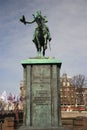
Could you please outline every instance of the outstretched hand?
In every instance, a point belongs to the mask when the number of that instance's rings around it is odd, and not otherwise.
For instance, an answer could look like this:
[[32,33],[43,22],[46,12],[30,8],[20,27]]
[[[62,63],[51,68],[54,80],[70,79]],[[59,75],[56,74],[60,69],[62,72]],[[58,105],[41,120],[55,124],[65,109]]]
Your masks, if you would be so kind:
[[20,19],[21,22],[25,24],[26,24],[25,16],[23,15]]

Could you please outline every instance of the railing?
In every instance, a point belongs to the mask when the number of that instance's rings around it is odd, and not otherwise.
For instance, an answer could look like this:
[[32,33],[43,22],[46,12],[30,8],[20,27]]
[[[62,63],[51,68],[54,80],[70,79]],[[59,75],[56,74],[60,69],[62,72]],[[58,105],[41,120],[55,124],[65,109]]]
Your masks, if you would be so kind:
[[[4,112],[0,112],[0,130],[14,130],[18,128],[18,127],[22,125],[23,121],[23,111],[19,111],[18,113],[14,113],[14,111],[6,112],[8,111],[2,111]],[[18,114],[18,119],[16,119],[16,114]]]
[[69,118],[62,118],[62,125],[66,127],[72,128],[74,130],[78,130],[76,129],[80,130],[81,129],[82,130],[87,129],[87,117],[84,117],[80,116],[82,117]]
[[[8,112],[10,113],[4,112],[5,113],[0,113],[0,130],[17,130],[23,123],[23,111],[19,111],[18,114],[19,119],[17,120],[14,112]],[[66,117],[67,118],[62,118],[62,125],[66,127],[71,127],[72,128],[77,127],[75,128],[80,127],[84,127],[84,125],[87,129],[87,117],[81,117],[83,116],[79,117],[74,117],[70,118]]]

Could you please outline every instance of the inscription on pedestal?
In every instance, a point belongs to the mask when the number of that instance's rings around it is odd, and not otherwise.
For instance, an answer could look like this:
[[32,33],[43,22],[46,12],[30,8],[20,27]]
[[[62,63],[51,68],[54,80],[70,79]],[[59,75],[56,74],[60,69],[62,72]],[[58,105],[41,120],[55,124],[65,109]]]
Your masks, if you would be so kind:
[[50,104],[50,99],[49,92],[46,90],[38,90],[37,89],[36,94],[33,99],[33,103],[35,103],[37,105],[46,105]]
[[[50,79],[51,76],[50,73],[51,75],[50,70],[50,66],[41,66],[37,67],[39,66],[34,66],[32,69],[32,73],[33,71],[32,76],[32,108],[33,112],[32,110],[33,119],[32,117],[35,126],[38,126],[38,123],[40,126],[44,126],[45,123],[45,126],[50,126],[51,124],[50,125],[51,121],[51,97],[50,82],[51,82]],[[42,123],[39,123],[40,121]]]

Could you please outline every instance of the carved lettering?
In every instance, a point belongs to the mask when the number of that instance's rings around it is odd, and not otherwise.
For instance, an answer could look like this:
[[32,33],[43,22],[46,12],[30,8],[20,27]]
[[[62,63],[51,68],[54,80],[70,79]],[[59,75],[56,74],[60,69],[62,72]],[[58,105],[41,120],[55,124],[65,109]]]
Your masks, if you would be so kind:
[[51,98],[49,94],[49,91],[45,90],[37,90],[36,93],[33,98],[33,103],[35,103],[37,105],[47,105],[51,103]]
[[33,103],[35,103],[37,105],[46,105],[50,104],[50,97],[35,97],[33,101]]

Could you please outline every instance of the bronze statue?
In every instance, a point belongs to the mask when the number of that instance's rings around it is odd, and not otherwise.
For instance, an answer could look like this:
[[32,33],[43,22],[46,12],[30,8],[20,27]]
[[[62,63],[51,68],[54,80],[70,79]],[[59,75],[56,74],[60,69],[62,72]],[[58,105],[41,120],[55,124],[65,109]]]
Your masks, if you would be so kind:
[[26,21],[24,14],[20,20],[22,22],[26,25],[27,24],[31,24],[35,22],[36,22],[38,26],[35,28],[34,37],[33,35],[33,40],[31,40],[35,43],[38,54],[41,55],[42,48],[43,46],[43,56],[45,56],[45,51],[47,48],[47,44],[49,40],[50,43],[51,40],[51,36],[50,35],[49,28],[45,25],[47,24],[44,24],[48,22],[46,18],[46,16],[42,16],[41,11],[37,11],[34,15],[33,13],[34,20],[30,22],[28,21]]

